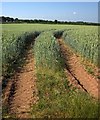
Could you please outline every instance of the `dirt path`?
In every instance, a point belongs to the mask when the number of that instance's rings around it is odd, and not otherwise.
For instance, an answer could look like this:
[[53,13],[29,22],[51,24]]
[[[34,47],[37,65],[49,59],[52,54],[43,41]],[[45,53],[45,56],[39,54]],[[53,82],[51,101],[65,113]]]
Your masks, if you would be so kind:
[[71,76],[73,76],[74,80],[78,81],[78,82],[84,90],[94,97],[97,98],[98,98],[98,85],[99,87],[98,82],[99,82],[97,78],[97,80],[91,75],[86,72],[84,67],[80,62],[79,58],[73,53],[67,45],[65,45],[64,41],[61,39],[57,39],[60,46],[61,51],[65,60],[66,66],[67,69]]
[[18,72],[16,74],[13,79],[9,83],[6,89],[5,96],[5,98],[9,105],[9,109],[11,116],[16,116],[18,118],[31,118],[30,112],[31,108],[31,105],[35,104],[38,99],[37,95],[36,82],[35,69],[34,62],[34,58],[32,53],[32,49],[30,48],[27,53],[26,57],[25,58],[26,60],[25,64],[22,69]]

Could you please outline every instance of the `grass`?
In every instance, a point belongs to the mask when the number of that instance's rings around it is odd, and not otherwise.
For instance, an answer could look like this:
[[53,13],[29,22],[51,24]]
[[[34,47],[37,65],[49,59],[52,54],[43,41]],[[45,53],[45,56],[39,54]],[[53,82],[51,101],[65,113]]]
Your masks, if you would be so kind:
[[68,86],[67,80],[63,72],[61,74],[61,71],[54,73],[49,68],[49,70],[47,69],[43,70],[43,69],[40,71],[38,71],[37,76],[37,82],[38,92],[39,100],[37,104],[33,105],[32,109],[32,113],[33,118],[98,118],[98,103],[94,100],[88,95],[86,93],[78,92],[80,91],[75,92],[75,90],[70,89],[70,86]]
[[87,70],[90,74],[94,75],[94,72],[92,68],[90,67],[85,68],[87,69]]

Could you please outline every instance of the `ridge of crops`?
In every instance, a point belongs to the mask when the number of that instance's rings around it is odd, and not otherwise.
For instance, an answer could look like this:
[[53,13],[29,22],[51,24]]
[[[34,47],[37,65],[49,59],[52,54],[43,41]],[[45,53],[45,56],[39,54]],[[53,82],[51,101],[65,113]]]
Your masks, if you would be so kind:
[[[3,77],[9,77],[14,74],[14,73],[19,66],[20,68],[21,63],[22,65],[24,61],[23,62],[22,58],[24,55],[28,45],[35,37],[35,36],[39,34],[40,33],[35,31],[33,32],[29,32],[31,33],[26,32],[19,35],[14,34],[10,35],[11,34],[6,34],[6,37],[5,34],[3,34],[2,39],[2,51],[3,49],[2,58],[2,62],[3,60],[2,67],[2,73]],[[4,83],[4,87],[5,85],[7,83]]]
[[63,59],[61,57],[60,48],[59,50],[59,45],[58,45],[56,40],[53,35],[53,32],[51,31],[47,31],[49,32],[43,32],[42,35],[41,35],[37,38],[35,42],[34,49],[36,61],[36,66],[37,68],[40,64],[41,67],[48,67],[48,69],[53,69],[58,70],[62,68],[60,67],[64,66],[63,63],[64,65]]
[[78,27],[77,29],[73,29],[67,30],[64,32],[63,37],[66,43],[72,47],[75,51],[85,58],[84,60],[89,60],[90,62],[96,64],[94,65],[98,65],[98,49],[100,45],[98,41],[98,27],[82,27],[84,28]]

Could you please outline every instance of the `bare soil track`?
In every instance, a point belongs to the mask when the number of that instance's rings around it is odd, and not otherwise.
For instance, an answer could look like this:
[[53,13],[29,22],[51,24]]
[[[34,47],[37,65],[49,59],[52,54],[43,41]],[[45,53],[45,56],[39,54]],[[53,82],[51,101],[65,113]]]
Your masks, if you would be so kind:
[[35,72],[34,57],[32,53],[32,49],[30,45],[30,47],[26,54],[25,58],[25,60],[26,58],[25,63],[22,69],[16,73],[12,79],[10,80],[9,81],[9,82],[6,88],[4,93],[4,97],[3,104],[8,105],[9,111],[9,113],[11,117],[14,116],[18,118],[31,118],[30,112],[31,108],[31,105],[36,103],[36,102],[38,99],[37,95],[36,80]]
[[67,75],[68,75],[71,82],[72,83],[77,86],[77,84],[79,88],[81,88],[92,96],[96,98],[99,98],[99,88],[98,90],[99,84],[99,80],[95,78],[91,75],[86,72],[84,67],[81,63],[79,58],[75,55],[69,47],[70,46],[66,45],[62,39],[57,39],[59,45],[64,58],[67,70],[66,71]]

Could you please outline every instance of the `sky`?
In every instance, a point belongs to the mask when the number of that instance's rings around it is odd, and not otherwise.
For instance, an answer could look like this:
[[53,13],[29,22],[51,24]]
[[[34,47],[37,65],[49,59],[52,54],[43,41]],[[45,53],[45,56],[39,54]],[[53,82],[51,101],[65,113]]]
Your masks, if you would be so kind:
[[98,2],[2,2],[2,14],[3,16],[7,16],[22,19],[38,19],[53,20],[68,21],[77,21],[94,22],[98,22]]

